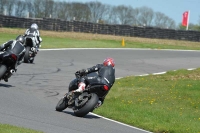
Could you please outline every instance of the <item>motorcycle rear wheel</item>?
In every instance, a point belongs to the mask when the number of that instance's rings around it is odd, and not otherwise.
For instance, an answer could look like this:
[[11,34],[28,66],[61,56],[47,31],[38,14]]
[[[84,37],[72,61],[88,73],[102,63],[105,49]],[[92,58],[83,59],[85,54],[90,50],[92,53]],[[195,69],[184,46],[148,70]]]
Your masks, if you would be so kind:
[[1,79],[3,75],[4,75],[7,70],[7,67],[4,65],[0,65],[0,79]]
[[96,105],[97,105],[99,98],[97,95],[98,94],[93,93],[92,92],[91,97],[83,107],[79,109],[75,109],[74,112],[75,115],[79,117],[82,117],[86,115],[93,110]]
[[30,52],[29,52],[31,49],[32,48],[28,46],[27,45],[25,54],[24,58],[24,62],[27,63],[33,63],[34,59],[34,56],[33,58],[32,56],[33,59],[31,60],[30,61],[31,56],[30,58]]
[[56,107],[56,111],[57,111],[61,112],[62,111],[68,107],[67,102],[68,100],[64,98],[61,98],[57,104]]

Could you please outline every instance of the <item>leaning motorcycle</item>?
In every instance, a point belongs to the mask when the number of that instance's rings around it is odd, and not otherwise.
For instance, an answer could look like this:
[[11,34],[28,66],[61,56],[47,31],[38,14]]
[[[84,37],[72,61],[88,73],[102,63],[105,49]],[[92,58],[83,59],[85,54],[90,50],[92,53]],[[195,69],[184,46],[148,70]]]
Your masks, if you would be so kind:
[[70,82],[68,90],[68,92],[64,97],[60,99],[56,106],[56,111],[58,111],[60,112],[66,109],[66,108],[70,108],[73,109],[75,115],[79,117],[82,117],[93,111],[97,105],[100,98],[101,99],[107,92],[108,94],[108,86],[107,86],[103,84],[87,84],[85,90],[81,93],[75,92],[71,94],[73,94],[72,97],[68,98],[67,95],[72,91],[77,89],[78,88],[78,84],[80,80],[81,76],[79,72],[76,72],[75,74],[76,78]]
[[10,51],[3,51],[5,52],[0,52],[0,80],[1,80],[5,79],[3,80],[10,78],[12,74],[16,71],[16,65],[18,57],[18,56],[13,53]]
[[24,63],[33,63],[34,61],[34,59],[37,53],[38,48],[35,48],[34,45],[35,41],[35,37],[33,36],[26,36],[25,38],[25,42],[24,47],[25,45],[26,50],[24,58]]

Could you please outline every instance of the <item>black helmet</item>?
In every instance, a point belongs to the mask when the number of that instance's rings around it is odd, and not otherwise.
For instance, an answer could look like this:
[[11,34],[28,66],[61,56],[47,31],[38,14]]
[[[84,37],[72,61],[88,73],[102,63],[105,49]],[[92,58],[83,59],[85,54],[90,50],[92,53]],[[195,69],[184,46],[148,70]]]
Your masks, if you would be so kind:
[[16,40],[21,42],[23,45],[25,41],[25,38],[21,35],[19,35],[16,39]]

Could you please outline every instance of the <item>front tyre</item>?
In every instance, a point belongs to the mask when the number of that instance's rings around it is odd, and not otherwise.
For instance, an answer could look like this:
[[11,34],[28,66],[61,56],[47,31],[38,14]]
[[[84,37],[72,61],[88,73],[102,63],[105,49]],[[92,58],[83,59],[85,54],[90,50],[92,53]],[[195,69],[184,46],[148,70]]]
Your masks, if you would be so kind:
[[67,108],[67,100],[65,98],[61,98],[57,104],[56,107],[56,111],[59,111],[60,112]]
[[7,67],[4,65],[0,65],[0,79],[1,79],[7,70]]
[[79,109],[75,109],[74,112],[75,115],[79,117],[82,117],[86,115],[93,110],[96,105],[97,105],[99,98],[97,95],[98,94],[92,93],[91,92],[91,97],[83,107]]

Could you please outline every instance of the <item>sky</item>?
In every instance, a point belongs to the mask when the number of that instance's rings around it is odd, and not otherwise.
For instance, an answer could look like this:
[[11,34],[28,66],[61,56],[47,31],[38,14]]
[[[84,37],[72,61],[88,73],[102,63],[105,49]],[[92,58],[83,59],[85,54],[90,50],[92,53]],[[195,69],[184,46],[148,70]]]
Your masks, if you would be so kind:
[[149,7],[155,12],[161,12],[165,14],[167,16],[171,18],[178,24],[182,22],[182,15],[184,12],[189,10],[190,11],[189,18],[189,23],[198,24],[199,24],[200,18],[200,0],[55,0],[53,1],[57,1],[76,2],[84,2],[82,3],[93,1],[97,1],[102,3],[103,4],[113,5],[115,6],[122,5],[131,6],[134,8],[140,7],[144,6]]

